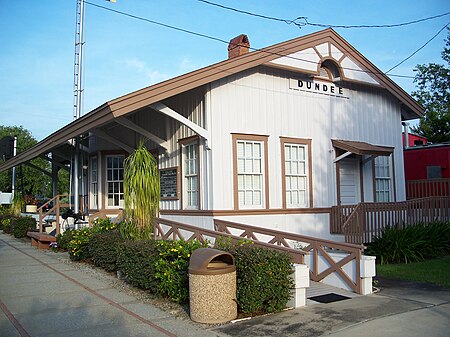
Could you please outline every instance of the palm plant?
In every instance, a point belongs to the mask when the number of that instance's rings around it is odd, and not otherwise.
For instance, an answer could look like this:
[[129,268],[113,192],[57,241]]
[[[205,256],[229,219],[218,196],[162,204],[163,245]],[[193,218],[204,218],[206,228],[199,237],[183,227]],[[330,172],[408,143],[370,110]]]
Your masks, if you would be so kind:
[[160,183],[158,167],[156,160],[145,147],[142,141],[139,146],[130,156],[125,159],[124,166],[124,218],[125,220],[120,228],[121,233],[125,238],[132,239],[147,239],[151,238],[153,227],[153,221],[159,211],[160,193]]

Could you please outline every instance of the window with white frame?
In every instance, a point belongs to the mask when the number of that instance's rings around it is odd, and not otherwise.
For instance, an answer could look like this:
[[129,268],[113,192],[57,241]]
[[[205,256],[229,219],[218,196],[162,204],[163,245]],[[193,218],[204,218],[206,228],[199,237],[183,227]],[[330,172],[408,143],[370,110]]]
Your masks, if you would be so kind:
[[92,157],[90,160],[90,208],[93,209],[98,209],[98,164],[97,157]]
[[107,164],[106,171],[106,180],[107,202],[107,207],[113,208],[118,207],[122,208],[124,200],[123,187],[123,176],[124,170],[123,166],[124,162],[124,156],[107,156],[106,159]]
[[197,209],[199,205],[198,172],[198,142],[193,142],[183,146],[184,171],[183,169],[184,182],[183,187],[184,197],[183,199],[185,208]]
[[237,188],[238,204],[239,208],[262,208],[264,204],[264,159],[263,142],[250,140],[236,140],[237,158]]
[[386,202],[390,201],[391,187],[391,172],[389,163],[391,158],[387,156],[380,156],[375,158],[375,194],[376,202]]
[[309,179],[308,156],[308,146],[303,144],[288,144],[284,143],[284,170],[286,207],[308,207],[309,203],[308,199],[309,193],[309,188],[308,183]]

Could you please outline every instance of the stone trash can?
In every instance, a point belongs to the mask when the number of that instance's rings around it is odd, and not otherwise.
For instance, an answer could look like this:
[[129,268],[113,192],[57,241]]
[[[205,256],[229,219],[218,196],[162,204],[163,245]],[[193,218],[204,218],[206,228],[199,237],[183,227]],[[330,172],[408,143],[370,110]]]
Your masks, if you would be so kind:
[[199,248],[193,252],[190,259],[189,275],[190,316],[193,321],[201,323],[223,323],[235,319],[237,315],[236,288],[236,269],[234,257],[229,253],[215,249],[209,248]]

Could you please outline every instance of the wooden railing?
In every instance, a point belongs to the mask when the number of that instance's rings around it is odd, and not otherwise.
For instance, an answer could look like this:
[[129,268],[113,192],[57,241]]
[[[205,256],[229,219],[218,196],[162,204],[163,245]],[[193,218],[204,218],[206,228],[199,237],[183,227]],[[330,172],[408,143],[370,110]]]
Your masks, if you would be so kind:
[[[228,233],[220,232],[189,225],[166,219],[156,218],[154,229],[154,239],[175,240],[182,239],[180,240],[190,241],[196,239],[200,241],[200,242],[214,244],[216,239],[220,237],[229,238],[233,243],[243,239],[242,237],[233,235]],[[286,247],[279,247],[278,249],[290,255],[294,263],[304,264],[304,256],[306,252],[302,250]],[[254,245],[265,248],[274,248],[274,244],[254,241]]]
[[331,208],[330,219],[330,233],[333,234],[342,234],[342,224],[343,224],[347,221],[348,217],[352,214],[357,206],[358,205],[343,205],[338,208],[336,206]]
[[[165,219],[157,218],[155,224],[154,239],[182,239],[188,241],[195,239],[213,244],[218,237],[228,238],[235,242],[245,238],[253,241],[254,245],[265,248],[273,249],[287,253],[291,256],[293,263],[306,264],[305,256],[309,256],[310,276],[311,280],[319,282],[332,273],[337,273],[352,290],[358,293],[362,293],[362,287],[360,275],[360,263],[364,246],[336,242],[273,230],[215,219],[214,224],[215,230],[210,230]],[[350,263],[354,263],[354,273],[348,274],[342,268]],[[341,255],[338,261],[333,258],[332,253],[346,253]],[[319,263],[329,265],[325,268],[320,268]]]
[[450,196],[450,178],[444,178],[442,179],[432,179],[414,180],[406,181],[406,191],[407,199],[413,199],[426,197],[437,196]]
[[121,218],[123,213],[123,209],[104,209],[89,215],[88,222],[89,222],[89,226],[92,226],[93,222],[98,218],[105,218],[110,215],[115,216],[116,216],[116,222],[120,221]]
[[[301,245],[303,251],[310,254],[310,279],[317,282],[321,281],[332,273],[336,273],[345,283],[349,287],[355,292],[362,293],[361,274],[360,267],[364,246],[321,239],[302,235],[242,224],[222,220],[214,219],[214,230],[231,235],[237,235],[241,238],[245,238],[250,239],[256,243],[267,243],[272,245],[272,249],[288,248],[293,250],[296,246]],[[355,274],[350,275],[342,268],[353,261]],[[332,253],[343,253],[345,257],[341,254],[338,261],[333,258]],[[329,265],[325,268],[320,268],[319,259],[324,264]]]
[[[346,242],[357,244],[368,243],[372,241],[374,237],[381,236],[383,229],[387,227],[398,227],[402,228],[406,226],[421,223],[426,224],[437,221],[446,222],[450,221],[450,197],[430,197],[426,198],[416,199],[399,202],[371,203],[361,203],[357,205],[353,205],[353,211],[342,224],[340,233],[345,235]],[[335,206],[334,212],[339,212],[341,206]],[[332,227],[337,228],[339,224],[334,223]]]
[[[67,193],[66,194],[58,195],[54,197],[48,201],[38,208],[39,216],[39,235],[41,236],[43,233],[43,223],[46,217],[50,215],[55,215],[56,229],[56,235],[60,234],[60,225],[59,221],[60,217],[60,207],[69,207],[69,204],[63,203],[61,201],[62,198],[68,197]],[[48,208],[45,212],[44,210]]]

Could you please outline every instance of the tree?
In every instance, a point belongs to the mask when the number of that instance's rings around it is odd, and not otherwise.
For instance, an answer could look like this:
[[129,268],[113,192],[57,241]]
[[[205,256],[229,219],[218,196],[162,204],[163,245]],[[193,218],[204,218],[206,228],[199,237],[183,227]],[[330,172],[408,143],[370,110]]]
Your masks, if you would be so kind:
[[[23,195],[29,194],[34,195],[49,196],[51,193],[51,179],[43,173],[35,169],[24,165],[22,165],[16,168],[16,191]],[[20,126],[6,126],[0,125],[0,139],[6,136],[17,136],[17,154],[18,154],[30,148],[38,142],[32,135],[30,131]],[[0,191],[9,192],[12,190],[12,170],[7,170],[9,171],[0,173]],[[42,158],[33,159],[33,164],[42,168],[42,169],[49,170],[49,164]],[[0,159],[1,162],[4,159]]]
[[429,141],[435,143],[450,141],[450,43],[450,29],[449,27],[445,47],[441,54],[446,64],[439,64],[433,63],[418,65],[414,70],[416,73],[414,81],[417,84],[418,90],[412,93],[413,97],[417,99],[425,108],[425,114],[420,120],[418,127],[413,127],[412,130],[420,135],[425,137]]
[[160,183],[158,167],[156,160],[145,147],[142,142],[137,149],[124,161],[124,209],[125,221],[120,228],[122,234],[125,238],[134,239],[151,239],[152,225],[159,209],[160,193]]

